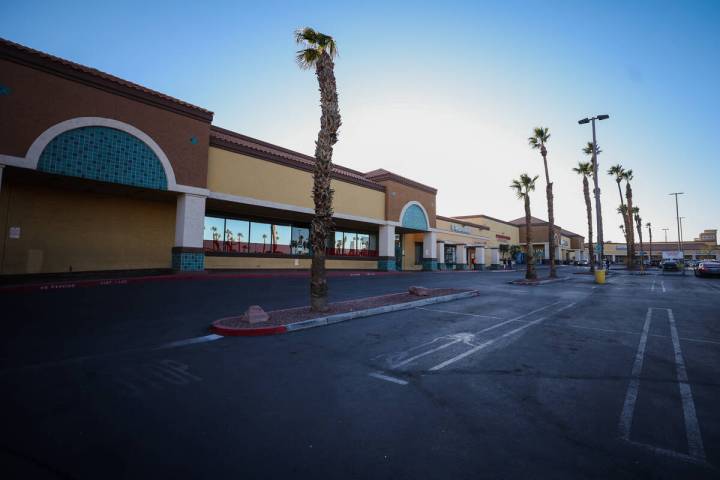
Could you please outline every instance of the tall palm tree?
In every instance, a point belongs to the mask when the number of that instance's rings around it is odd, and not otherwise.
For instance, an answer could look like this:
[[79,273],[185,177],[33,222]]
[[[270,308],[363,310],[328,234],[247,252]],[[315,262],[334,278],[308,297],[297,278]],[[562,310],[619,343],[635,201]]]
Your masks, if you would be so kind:
[[325,263],[325,250],[327,238],[332,227],[332,210],[333,191],[331,184],[333,146],[338,141],[338,131],[341,124],[333,59],[337,54],[336,42],[331,36],[320,33],[308,27],[295,31],[295,41],[303,47],[297,53],[296,59],[299,66],[304,69],[314,68],[319,83],[321,112],[320,127],[316,143],[315,162],[313,172],[313,185],[314,215],[311,222],[310,237],[313,249],[310,289],[310,302],[312,311],[326,311],[328,292]]
[[527,254],[526,279],[531,280],[537,279],[534,265],[534,261],[532,249],[531,221],[530,198],[529,193],[535,190],[535,183],[539,176],[531,177],[526,173],[522,173],[518,179],[514,179],[509,187],[515,190],[517,198],[524,200],[526,227],[526,246]]
[[600,252],[598,258],[601,265],[604,259],[604,235],[602,221],[602,214],[600,197],[601,191],[600,192],[598,173],[599,163],[596,157],[602,152],[597,144],[593,144],[593,142],[588,142],[586,146],[581,150],[587,155],[591,156],[593,171],[593,177],[594,187],[593,191],[595,199],[597,231],[597,240]]
[[641,271],[644,271],[644,249],[642,235],[642,220],[639,214],[639,207],[634,207],[632,212],[636,223],[636,227],[638,232],[638,237],[640,245],[640,253],[641,251],[640,260],[640,267]]
[[[613,166],[607,171],[608,175],[613,176],[617,184],[618,189],[621,202],[621,206],[625,204],[623,196],[621,187],[621,183],[624,178],[625,171],[622,165],[618,164]],[[630,249],[629,242],[626,231],[627,233],[628,228],[632,229],[632,222],[628,226],[628,218],[626,214],[623,214],[623,219],[625,226],[623,230],[624,233],[627,251],[631,250]],[[626,260],[628,268],[630,268],[630,257],[627,257]]]
[[630,182],[634,178],[632,168],[623,172],[623,178],[626,183],[626,199],[627,203],[626,218],[626,226],[627,224],[626,233],[628,241],[628,253],[629,261],[628,268],[630,269],[634,268],[635,253],[633,217],[632,188]]
[[650,222],[647,222],[645,226],[648,228],[649,238],[650,245],[649,246],[649,254],[651,265],[652,263],[652,227]]
[[588,229],[588,256],[591,272],[595,272],[595,264],[593,260],[593,243],[592,214],[588,177],[591,177],[593,173],[591,163],[587,162],[578,162],[578,166],[572,169],[577,173],[582,176],[583,184],[583,191],[585,202],[587,215]]
[[548,221],[549,225],[548,232],[548,241],[550,268],[550,278],[557,278],[555,260],[556,251],[555,244],[554,215],[552,186],[554,185],[550,182],[547,161],[547,153],[546,144],[550,137],[549,130],[547,127],[536,127],[533,131],[533,135],[527,139],[532,149],[539,149],[544,163],[544,168],[546,180],[546,191],[548,214]]

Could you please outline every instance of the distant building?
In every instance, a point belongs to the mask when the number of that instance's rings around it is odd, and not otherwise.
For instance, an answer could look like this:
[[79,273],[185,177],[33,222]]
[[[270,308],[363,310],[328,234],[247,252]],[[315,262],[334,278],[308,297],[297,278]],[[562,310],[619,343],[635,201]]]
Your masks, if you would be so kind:
[[[584,237],[580,235],[562,228],[556,224],[554,227],[554,235],[556,248],[555,257],[557,263],[567,263],[577,260],[582,260],[587,258],[586,250],[584,248]],[[548,238],[549,238],[549,222],[535,217],[531,217],[531,235],[534,257],[542,263],[549,263],[550,253]],[[519,243],[525,249],[527,231],[525,217],[521,217],[508,222],[518,226],[519,230]]]
[[[717,243],[717,230],[705,230],[693,241],[687,241],[683,242],[684,259],[688,260],[720,259],[720,247]],[[644,251],[641,252],[640,243],[636,242],[635,247],[636,257],[640,258],[641,254],[646,259],[652,254],[652,260],[662,260],[664,252],[668,256],[675,256],[680,249],[677,241],[673,242],[643,242]],[[624,263],[627,256],[627,246],[625,243],[613,242],[606,242],[604,248],[605,256],[613,262],[617,262]]]

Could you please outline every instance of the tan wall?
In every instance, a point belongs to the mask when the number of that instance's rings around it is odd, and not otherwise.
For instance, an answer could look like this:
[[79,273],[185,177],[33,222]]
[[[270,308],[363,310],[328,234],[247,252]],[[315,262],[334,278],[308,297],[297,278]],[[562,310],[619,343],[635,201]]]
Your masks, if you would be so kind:
[[[214,147],[209,148],[208,187],[211,191],[248,197],[309,208],[313,208],[312,193],[312,173]],[[385,193],[345,182],[332,180],[332,186],[335,191],[333,208],[336,213],[360,216],[381,220],[385,219]]]
[[[10,94],[2,97],[0,116],[0,154],[24,157],[33,141],[48,128],[60,122],[78,117],[101,117],[114,119],[134,126],[149,135],[164,151],[172,165],[177,183],[201,187],[205,187],[207,172],[207,150],[209,146],[209,123],[182,115],[47,73],[1,59],[2,84],[10,88]],[[197,144],[190,143],[191,137],[197,137]]]
[[[295,259],[291,258],[271,258],[249,257],[226,257],[206,256],[205,262],[206,269],[310,269],[311,260],[306,258]],[[325,266],[329,269],[377,270],[377,261],[344,260],[328,259]]]
[[[89,271],[123,269],[170,268],[175,224],[175,203],[143,200],[88,192],[53,189],[41,186],[11,183],[4,180],[0,197],[0,217],[5,237],[4,244],[0,246],[0,273],[5,274],[68,272],[71,266],[73,271]],[[20,239],[8,239],[8,229],[14,226],[22,227]]]
[[411,201],[417,201],[424,207],[428,214],[429,218],[430,227],[436,227],[436,215],[435,194],[408,186],[392,180],[378,182],[386,187],[386,210],[387,220],[394,221],[400,221],[400,215],[404,206]]
[[[519,227],[496,221],[481,216],[463,219],[465,220],[487,226],[491,230],[484,230],[482,235],[488,238],[486,245],[484,263],[487,266],[491,265],[491,247],[498,247],[502,244],[515,245],[520,245],[520,231]],[[496,235],[500,235],[510,237],[510,240],[498,239]]]
[[422,265],[415,265],[415,242],[422,243],[423,241],[423,234],[405,234],[403,237],[403,244],[404,254],[402,262],[402,268],[404,271],[411,270],[422,270]]

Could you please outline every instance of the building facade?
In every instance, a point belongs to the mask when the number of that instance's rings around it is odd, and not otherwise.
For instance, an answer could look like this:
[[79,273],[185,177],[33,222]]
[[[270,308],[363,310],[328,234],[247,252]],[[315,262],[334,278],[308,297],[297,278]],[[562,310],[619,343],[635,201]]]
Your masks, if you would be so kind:
[[[307,269],[310,265],[309,225],[312,217],[312,157],[213,125],[213,112],[90,68],[4,40],[0,40],[0,153],[0,227],[5,234],[0,247],[0,275],[116,270],[171,269],[178,271],[200,271],[208,269]],[[334,194],[334,230],[326,245],[328,269],[403,270],[469,269],[496,268],[500,263],[502,248],[522,242],[521,227],[482,215],[461,218],[443,217],[436,213],[436,189],[382,169],[364,173],[336,165],[331,175]]]
[[[556,262],[567,264],[579,260],[587,259],[587,251],[584,246],[584,237],[555,225],[554,226],[555,254]],[[549,240],[549,222],[531,216],[531,238],[534,258],[539,263],[548,263],[550,258]],[[524,251],[526,251],[527,236],[527,230],[525,217],[521,217],[509,222],[519,227],[519,241],[522,246]]]
[[[637,262],[641,257],[654,262],[658,262],[666,258],[671,258],[678,259],[684,255],[684,260],[720,260],[720,247],[717,243],[717,237],[712,235],[713,230],[704,230],[706,231],[693,241],[689,241],[683,242],[682,246],[675,242],[643,242],[644,250],[641,250],[639,242],[635,244],[635,257]],[[604,249],[605,257],[614,263],[626,263],[627,253],[627,247],[626,243],[607,242]],[[699,238],[705,238],[705,240],[699,240]]]

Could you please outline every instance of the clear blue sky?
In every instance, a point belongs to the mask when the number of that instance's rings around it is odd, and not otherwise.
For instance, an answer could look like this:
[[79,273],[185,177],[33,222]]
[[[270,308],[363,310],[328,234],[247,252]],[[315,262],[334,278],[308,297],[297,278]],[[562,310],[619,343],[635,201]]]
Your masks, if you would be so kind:
[[[674,204],[668,192],[685,191],[681,204],[686,240],[706,228],[720,228],[720,164],[717,151],[720,97],[720,2],[529,1],[467,2],[185,2],[5,1],[0,5],[0,36],[117,75],[215,111],[215,124],[310,154],[318,127],[318,92],[313,72],[300,71],[294,63],[293,29],[308,25],[335,36],[341,52],[336,66],[343,126],[334,161],[365,172],[381,166],[438,188],[438,212],[447,215],[482,213],[511,220],[524,212],[507,185],[521,172],[542,174],[541,156],[526,147],[533,126],[549,126],[552,136],[549,147],[550,172],[555,184],[556,223],[585,235],[587,231],[579,178],[569,170],[583,157],[579,150],[590,138],[590,127],[577,125],[577,120],[589,114],[610,113],[611,119],[598,125],[602,170],[617,162],[635,171],[634,192],[644,220],[655,224],[655,239],[662,239],[661,227],[671,227],[669,239],[675,239]],[[601,178],[606,239],[620,241],[617,188],[610,177]],[[533,198],[533,214],[545,218],[544,180]]]

